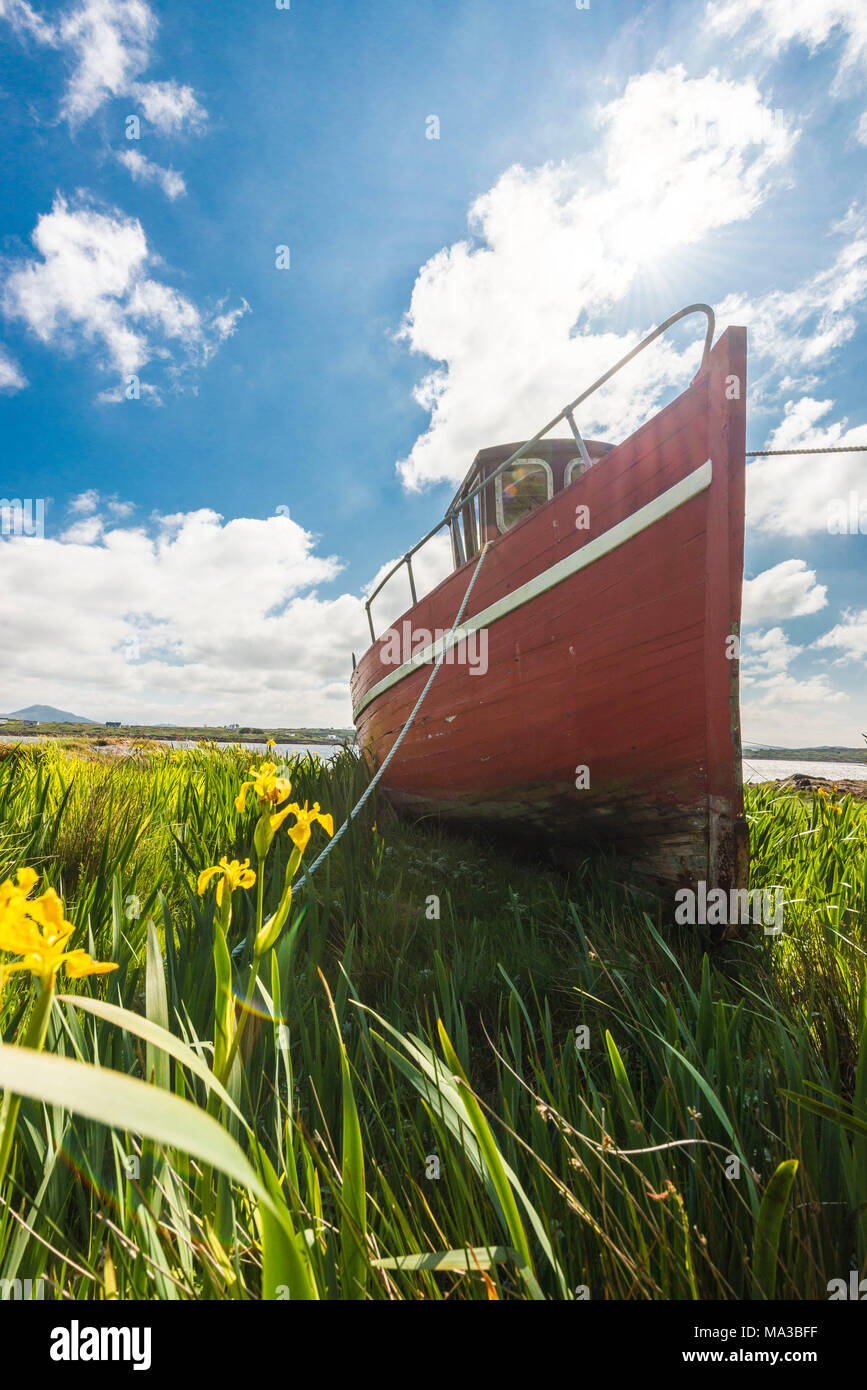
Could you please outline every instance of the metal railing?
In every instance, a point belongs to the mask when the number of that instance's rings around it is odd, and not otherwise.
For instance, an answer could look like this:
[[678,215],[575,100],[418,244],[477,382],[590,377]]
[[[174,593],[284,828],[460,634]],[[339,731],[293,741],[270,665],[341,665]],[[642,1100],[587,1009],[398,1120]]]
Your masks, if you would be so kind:
[[412,603],[418,602],[411,558],[445,527],[449,528],[452,540],[453,554],[459,566],[467,560],[457,525],[461,512],[501,473],[537,443],[564,419],[568,422],[579,452],[586,465],[591,463],[585,444],[574,419],[574,410],[641,352],[679,320],[696,313],[705,314],[707,325],[700,370],[706,365],[714,337],[715,319],[712,307],[698,302],[685,307],[665,320],[589,387],[567,405],[549,422],[469,491],[465,491],[474,474],[472,467],[466,475],[442,519],[395,563],[366,600],[365,605],[372,642],[376,641],[371,611],[372,602],[403,565],[407,567]]

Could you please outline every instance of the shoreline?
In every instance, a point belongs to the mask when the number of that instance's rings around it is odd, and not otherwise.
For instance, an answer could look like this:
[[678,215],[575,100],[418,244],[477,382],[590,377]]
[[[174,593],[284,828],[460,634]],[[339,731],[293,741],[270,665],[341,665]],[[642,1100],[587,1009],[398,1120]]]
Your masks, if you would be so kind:
[[[841,779],[834,781],[804,773],[796,772],[783,779],[748,783],[751,788],[768,787],[789,793],[802,793],[811,795],[822,788],[829,793],[836,787],[835,800],[839,803],[845,796],[850,795],[856,800],[867,800],[867,779]],[[838,764],[842,766],[851,766],[854,764]]]
[[46,748],[53,745],[67,756],[93,761],[129,761],[142,754],[169,756],[177,752],[191,752],[213,748],[222,753],[235,749],[263,758],[273,756],[283,760],[306,754],[325,761],[353,745],[309,740],[279,740],[271,749],[261,740],[240,740],[232,743],[205,739],[182,739],[176,740],[148,737],[120,739],[89,738],[49,734],[27,738],[0,735],[0,761],[11,755],[15,749]]
[[[169,746],[176,743],[203,744],[215,743],[222,746],[264,745],[271,736],[247,736],[239,738],[213,738],[202,735],[141,734],[122,735],[112,739],[101,735],[33,731],[10,733],[0,732],[0,743],[18,743],[28,739],[43,740],[72,741],[86,743],[94,747],[123,747],[145,743]],[[310,738],[282,737],[274,740],[276,746],[321,747],[331,747],[335,749],[355,745],[344,739],[337,740]]]

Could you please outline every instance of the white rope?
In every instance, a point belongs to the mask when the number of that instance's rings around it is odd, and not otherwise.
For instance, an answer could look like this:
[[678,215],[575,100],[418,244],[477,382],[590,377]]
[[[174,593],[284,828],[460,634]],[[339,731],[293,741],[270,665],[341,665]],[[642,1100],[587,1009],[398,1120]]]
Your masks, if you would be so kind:
[[791,449],[776,450],[770,449],[746,452],[746,457],[783,456],[796,455],[833,454],[845,453],[867,452],[867,443],[860,445]]
[[426,697],[451,645],[451,639],[461,622],[489,544],[487,540],[482,547],[477,563],[454,622],[426,684],[401,731],[382,764],[346,820],[303,876],[305,883],[335,846],[368,799],[397,752]]

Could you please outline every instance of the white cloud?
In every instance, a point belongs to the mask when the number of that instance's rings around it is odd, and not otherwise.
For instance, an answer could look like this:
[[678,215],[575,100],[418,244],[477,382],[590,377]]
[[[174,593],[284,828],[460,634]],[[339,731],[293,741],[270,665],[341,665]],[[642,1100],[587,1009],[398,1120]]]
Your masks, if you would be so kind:
[[816,672],[801,680],[788,669],[804,651],[804,647],[793,645],[780,627],[776,626],[764,632],[748,633],[741,641],[741,707],[743,736],[750,741],[763,741],[781,746],[814,746],[821,743],[838,743],[849,746],[858,745],[857,716],[852,713],[850,695],[832,685],[826,673]]
[[187,192],[183,176],[172,168],[166,169],[135,150],[131,149],[117,152],[118,161],[125,166],[135,180],[139,182],[154,182],[158,184],[169,199],[173,201]]
[[145,0],[81,0],[77,6],[66,8],[56,22],[46,19],[23,0],[0,0],[0,18],[5,18],[18,33],[42,45],[61,50],[71,70],[60,113],[74,128],[90,118],[111,98],[127,97],[136,103],[159,132],[172,132],[187,124],[195,128],[202,126],[207,116],[191,88],[173,81],[138,81],[150,64],[159,20]]
[[[423,597],[452,572],[451,542],[447,531],[437,533],[412,559],[413,576],[418,598]],[[378,636],[410,607],[412,600],[406,567],[402,566],[373,601],[371,608],[375,631]],[[395,557],[381,565],[365,590],[366,595],[371,594],[400,557]]]
[[99,503],[99,492],[95,489],[89,489],[84,492],[73,497],[68,504],[68,510],[76,515],[90,516],[95,512]]
[[13,707],[46,698],[93,717],[174,720],[346,724],[350,718],[348,687],[352,652],[366,649],[366,627],[360,598],[345,592],[332,599],[320,599],[315,588],[336,578],[342,566],[336,557],[315,554],[315,538],[286,516],[224,520],[208,509],[158,518],[151,527],[117,526],[89,492],[77,506],[79,518],[62,536],[38,541],[11,538],[0,542],[0,614],[6,651],[0,703]]
[[786,671],[793,659],[803,651],[803,647],[793,646],[781,627],[776,626],[761,633],[755,633],[744,636],[741,649],[742,679],[745,684],[753,684]]
[[0,393],[7,393],[11,394],[25,388],[28,384],[27,380],[14,360],[1,343],[0,346]]
[[840,649],[844,655],[839,660],[853,660],[867,663],[867,608],[859,611],[849,611],[845,613],[843,622],[836,625],[832,630],[818,638],[814,645],[818,648],[827,649]]
[[[442,479],[459,480],[479,446],[528,437],[636,341],[635,335],[593,334],[587,324],[627,298],[638,274],[713,230],[749,216],[768,193],[776,170],[792,148],[794,134],[774,125],[753,82],[729,82],[715,73],[689,80],[681,66],[632,78],[622,96],[598,110],[599,169],[591,170],[586,152],[577,160],[530,170],[514,165],[471,207],[470,225],[475,237],[439,251],[419,272],[401,335],[413,351],[438,362],[417,387],[415,397],[432,421],[398,469],[409,487]],[[586,433],[611,431],[623,438],[653,407],[666,387],[685,380],[697,353],[678,354],[668,343],[643,355],[639,367],[623,374],[588,403],[579,422]]]
[[804,398],[786,403],[783,420],[766,442],[766,447],[776,449],[864,445],[864,452],[830,455],[809,455],[758,458],[747,468],[747,517],[750,524],[760,530],[778,535],[797,536],[832,531],[831,520],[851,491],[863,491],[867,461],[867,424],[848,428],[846,419],[821,428],[816,423],[833,408],[833,401]]
[[57,43],[53,26],[47,22],[24,0],[0,0],[0,19],[6,19],[14,30],[21,35],[31,38],[42,44],[51,45]]
[[104,525],[101,517],[94,515],[85,517],[74,523],[61,533],[60,539],[65,542],[78,543],[88,545],[97,541],[102,537]]
[[816,583],[816,572],[807,568],[804,560],[788,559],[761,573],[753,579],[744,581],[743,588],[742,620],[745,625],[786,619],[815,613],[827,605],[827,587]]
[[74,515],[84,517],[91,517],[101,505],[114,519],[122,519],[130,516],[135,509],[135,504],[128,501],[120,500],[115,497],[102,497],[98,490],[92,488],[70,499],[67,505],[67,510]]
[[829,42],[842,41],[837,80],[837,89],[849,75],[867,64],[867,10],[862,0],[710,0],[706,13],[711,30],[727,34],[743,33],[746,48],[777,56],[792,43],[802,43],[813,53]]
[[57,29],[61,43],[72,56],[74,67],[60,113],[74,126],[91,117],[107,99],[128,93],[134,77],[147,66],[150,48],[157,26],[156,19],[149,7],[140,0],[83,0],[82,4],[65,15]]
[[[83,341],[97,349],[104,368],[125,377],[135,374],[157,357],[175,366],[203,365],[234,328],[246,306],[210,318],[180,293],[147,273],[157,258],[151,253],[141,223],[115,209],[103,211],[83,201],[74,206],[58,195],[50,213],[41,215],[31,238],[40,258],[13,264],[6,277],[2,302],[6,315],[24,322],[42,343],[72,351],[80,350]],[[116,387],[106,398],[121,398]]]
[[219,312],[225,301],[221,301],[209,322],[209,330],[202,343],[203,360],[207,362],[225,340],[233,335],[240,319],[250,312],[250,307],[247,301],[242,298],[240,305],[224,312]]
[[[705,13],[712,34],[742,34],[744,48],[775,58],[791,44],[799,43],[806,46],[812,56],[826,45],[840,45],[836,75],[829,91],[837,98],[867,75],[867,8],[863,0],[710,0]],[[856,139],[867,144],[867,112],[856,129]]]
[[131,90],[146,118],[162,134],[174,133],[188,123],[193,129],[201,129],[207,118],[207,112],[201,107],[192,89],[172,81],[136,83]]
[[859,327],[859,316],[867,305],[867,221],[863,208],[853,205],[843,220],[831,230],[849,237],[831,262],[790,290],[776,290],[752,298],[739,292],[728,296],[718,307],[720,322],[736,322],[749,327],[751,355],[762,362],[762,370],[751,384],[751,402],[762,405],[784,390],[810,390],[834,353],[853,338]]

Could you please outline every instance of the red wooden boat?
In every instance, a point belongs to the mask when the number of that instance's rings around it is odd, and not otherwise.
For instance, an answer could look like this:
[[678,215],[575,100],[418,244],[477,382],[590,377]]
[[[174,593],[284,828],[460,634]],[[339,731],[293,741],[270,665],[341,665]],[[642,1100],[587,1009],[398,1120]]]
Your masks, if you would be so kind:
[[[481,450],[441,524],[401,559],[367,600],[372,643],[352,674],[351,691],[359,744],[380,767],[386,760],[440,659],[434,679],[381,783],[398,810],[541,837],[553,844],[613,850],[629,877],[644,883],[739,888],[747,885],[749,851],[741,782],[737,644],[740,620],[744,527],[746,329],[730,326],[711,349],[715,324],[709,307],[695,304],[675,314],[526,443]],[[694,311],[708,317],[702,366],[687,390],[623,442],[614,446],[583,440],[573,417],[576,406],[673,323]],[[411,558],[444,525],[451,533],[454,571],[428,595],[417,599]],[[406,565],[414,604],[388,631],[375,637],[370,604],[393,573]],[[474,574],[475,580],[457,631],[451,632]],[[565,419],[570,438],[546,438]]]

